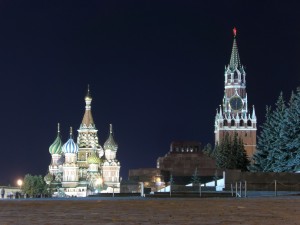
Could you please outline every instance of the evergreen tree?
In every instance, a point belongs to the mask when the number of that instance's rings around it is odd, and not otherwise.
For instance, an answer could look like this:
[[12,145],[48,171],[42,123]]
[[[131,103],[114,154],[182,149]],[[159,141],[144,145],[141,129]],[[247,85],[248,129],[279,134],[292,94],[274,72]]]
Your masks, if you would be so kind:
[[250,167],[250,170],[256,172],[256,171],[271,172],[281,172],[286,170],[284,164],[286,164],[286,159],[285,161],[286,153],[285,146],[283,142],[283,135],[285,127],[283,120],[284,121],[287,115],[287,110],[285,102],[283,96],[282,92],[281,92],[275,105],[275,109],[273,112],[270,107],[266,106],[266,112],[265,121],[261,127],[261,131],[258,137],[257,149],[252,159],[253,163]]
[[174,179],[172,173],[170,175],[170,180],[169,181],[170,185],[173,185],[174,183]]
[[241,137],[238,137],[238,142],[237,153],[237,168],[242,170],[243,171],[247,171],[250,164],[250,162],[248,158],[247,153],[245,149],[243,141]]
[[272,141],[271,142],[272,139],[270,135],[271,123],[271,108],[270,106],[266,106],[266,110],[265,121],[261,127],[262,128],[260,134],[258,135],[257,142],[257,148],[252,158],[253,163],[252,163],[250,167],[250,171],[256,172],[263,171],[267,164],[267,159],[270,149],[270,145]]
[[225,133],[225,135],[219,145],[216,145],[216,164],[218,168],[227,169],[239,169],[244,171],[247,170],[248,164],[249,166],[249,161],[241,138],[239,138],[237,132],[235,132],[233,136],[233,138],[228,134],[230,133]]
[[192,186],[197,185],[202,182],[201,181],[201,180],[197,167],[194,172],[192,177],[191,182],[191,183],[194,185]]
[[267,159],[267,164],[264,170],[264,171],[273,172],[281,172],[288,171],[287,166],[286,168],[287,162],[288,154],[287,154],[285,141],[284,134],[287,127],[284,121],[285,121],[288,114],[288,110],[285,103],[282,92],[281,92],[275,105],[276,107],[271,117],[271,127],[270,131],[269,131],[272,138],[272,145],[269,152]]
[[231,156],[230,151],[230,147],[229,142],[230,144],[230,138],[229,133],[226,132],[222,140],[217,144],[215,148],[216,156],[216,164],[218,168],[225,168],[230,169],[231,165],[230,164],[230,158]]
[[204,154],[208,155],[208,156],[213,158],[214,156],[213,152],[214,154],[214,149],[213,149],[211,144],[209,142],[208,144],[204,146],[203,151]]
[[300,155],[299,157],[300,151],[300,88],[298,88],[296,94],[292,94],[291,99],[289,103],[289,107],[286,111],[285,118],[283,122],[284,129],[282,133],[282,141],[286,151],[283,151],[278,160],[280,162],[273,166],[276,170],[283,171],[294,171],[296,167],[300,164]]

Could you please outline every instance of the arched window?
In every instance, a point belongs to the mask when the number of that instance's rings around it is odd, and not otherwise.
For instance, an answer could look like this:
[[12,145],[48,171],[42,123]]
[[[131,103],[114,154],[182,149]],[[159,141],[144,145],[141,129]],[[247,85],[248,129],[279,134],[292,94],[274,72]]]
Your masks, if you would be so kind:
[[234,126],[235,125],[235,121],[233,120],[231,120],[231,126]]
[[238,75],[237,71],[235,71],[234,74],[234,80],[237,80],[239,76]]
[[225,118],[224,122],[224,126],[228,126],[228,122]]
[[244,121],[242,120],[240,120],[240,126],[244,126]]
[[248,120],[247,122],[247,126],[252,126],[251,120]]

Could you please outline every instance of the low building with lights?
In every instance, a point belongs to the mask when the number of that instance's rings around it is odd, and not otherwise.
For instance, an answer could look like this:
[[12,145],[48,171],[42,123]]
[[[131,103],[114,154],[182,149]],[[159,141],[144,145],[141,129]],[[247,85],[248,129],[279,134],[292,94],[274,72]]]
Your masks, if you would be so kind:
[[99,144],[98,139],[97,130],[95,126],[91,111],[91,106],[92,98],[89,89],[85,98],[86,105],[83,119],[78,132],[77,142],[74,141],[72,127],[70,130],[70,136],[67,142],[63,146],[62,143],[59,125],[58,126],[57,136],[53,144],[49,147],[49,151],[52,157],[51,163],[49,166],[49,172],[44,178],[46,182],[53,191],[56,196],[68,196],[85,197],[91,194],[100,193],[120,193],[120,163],[116,157],[118,146],[113,137],[112,125],[110,124],[109,136],[103,147]]
[[22,194],[21,186],[16,187],[10,186],[0,186],[0,199],[14,199],[24,197]]
[[[206,183],[214,180],[216,176],[221,176],[221,171],[217,169],[215,160],[204,153],[200,142],[194,141],[175,141],[170,144],[170,149],[165,156],[157,158],[157,168],[148,168],[130,169],[129,172],[128,181],[123,181],[121,188],[122,192],[139,192],[141,187],[136,184],[143,183],[145,189],[149,189],[153,192],[159,191],[169,185],[171,178],[176,185],[186,185],[191,183],[192,178],[196,171],[201,178],[201,182]],[[136,185],[134,190],[134,181]]]
[[177,182],[182,183],[190,182],[190,178],[194,173],[196,168],[205,181],[210,179],[210,177],[214,176],[216,169],[216,163],[214,159],[205,154],[202,150],[201,143],[194,141],[175,141],[171,143],[169,152],[165,156],[157,158],[157,168],[163,171],[168,171],[172,174],[173,178],[176,177]]

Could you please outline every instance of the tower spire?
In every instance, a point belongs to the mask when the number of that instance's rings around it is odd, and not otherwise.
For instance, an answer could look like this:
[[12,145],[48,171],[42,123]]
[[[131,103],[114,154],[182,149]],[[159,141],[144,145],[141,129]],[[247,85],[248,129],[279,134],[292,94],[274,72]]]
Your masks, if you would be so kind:
[[229,66],[231,70],[233,70],[237,68],[240,69],[241,65],[240,59],[238,51],[237,43],[236,40],[237,30],[234,26],[233,31],[233,35],[234,37],[232,50]]
[[85,97],[86,106],[85,107],[85,114],[84,114],[81,126],[92,127],[94,127],[94,123],[91,111],[91,105],[92,99],[90,91],[90,88],[88,84],[87,93]]

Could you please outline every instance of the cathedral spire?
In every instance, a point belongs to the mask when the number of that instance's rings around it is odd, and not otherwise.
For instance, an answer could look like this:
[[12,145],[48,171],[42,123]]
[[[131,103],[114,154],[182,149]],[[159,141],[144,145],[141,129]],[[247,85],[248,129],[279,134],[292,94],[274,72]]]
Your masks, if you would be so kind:
[[92,98],[90,92],[89,83],[88,86],[87,93],[85,99],[86,101],[87,99],[92,100]]
[[112,134],[113,133],[112,128],[112,124],[110,124],[110,134]]
[[237,45],[236,39],[237,31],[235,27],[234,26],[233,33],[234,37],[232,50],[229,66],[230,69],[233,70],[237,68],[240,69],[242,67],[241,64],[239,55]]
[[70,139],[73,138],[73,130],[71,126],[70,129]]
[[92,99],[90,91],[89,84],[88,86],[87,93],[85,97],[86,106],[85,107],[85,112],[82,122],[81,126],[90,127],[94,127],[94,123],[91,111],[91,105]]

